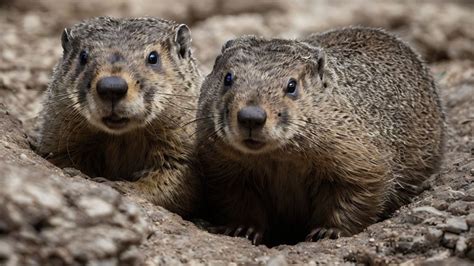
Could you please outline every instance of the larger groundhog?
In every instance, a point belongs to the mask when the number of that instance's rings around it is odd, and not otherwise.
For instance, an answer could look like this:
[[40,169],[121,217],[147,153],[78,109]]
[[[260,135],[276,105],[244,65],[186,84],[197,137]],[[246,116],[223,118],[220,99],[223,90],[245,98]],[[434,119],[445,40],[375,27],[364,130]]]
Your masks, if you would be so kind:
[[200,186],[193,167],[194,140],[190,137],[195,130],[188,127],[183,127],[183,123],[192,119],[197,105],[197,91],[201,83],[201,77],[191,52],[191,35],[186,25],[153,18],[140,18],[120,19],[101,17],[87,20],[63,31],[62,37],[63,57],[55,68],[40,117],[40,134],[38,151],[59,167],[74,167],[93,177],[103,177],[113,180],[125,180],[140,179],[132,185],[154,202],[182,215],[188,215],[194,211],[198,203]]
[[427,68],[416,53],[402,41],[382,30],[356,27],[331,31],[300,40],[267,39],[252,37],[243,37],[227,42],[216,60],[214,67],[202,86],[198,113],[199,151],[211,221],[218,225],[215,231],[236,236],[245,236],[257,244],[262,242],[269,245],[347,236],[357,233],[409,201],[419,190],[420,183],[437,170],[442,156],[444,118],[436,86]]

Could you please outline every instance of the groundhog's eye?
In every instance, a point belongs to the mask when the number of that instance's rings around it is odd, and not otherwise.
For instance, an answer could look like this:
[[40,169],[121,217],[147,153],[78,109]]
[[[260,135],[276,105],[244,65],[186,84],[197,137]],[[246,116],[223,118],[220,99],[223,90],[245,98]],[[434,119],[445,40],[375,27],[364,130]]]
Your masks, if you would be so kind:
[[157,64],[158,62],[159,56],[157,52],[156,51],[152,51],[148,56],[147,60],[149,64]]
[[290,79],[287,86],[286,91],[286,93],[292,95],[296,95],[297,91],[297,84],[296,80],[292,79]]
[[231,73],[227,73],[225,77],[224,78],[224,86],[231,86],[233,83],[233,77]]
[[80,64],[83,65],[85,65],[87,63],[88,59],[88,53],[84,50],[82,50],[79,55]]

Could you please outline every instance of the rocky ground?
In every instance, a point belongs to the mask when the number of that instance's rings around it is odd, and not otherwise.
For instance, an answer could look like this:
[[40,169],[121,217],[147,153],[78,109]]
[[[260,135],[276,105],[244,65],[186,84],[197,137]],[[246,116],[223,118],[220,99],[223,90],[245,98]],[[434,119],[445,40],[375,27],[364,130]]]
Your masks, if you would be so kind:
[[[427,264],[472,265],[474,261],[474,17],[473,1],[373,1],[365,0],[343,1],[306,0],[288,1],[281,0],[239,1],[207,0],[203,1],[181,0],[56,1],[0,0],[0,265],[49,264],[168,264],[264,264],[275,265],[296,264],[346,264],[359,263],[377,265],[396,263],[407,265]],[[92,182],[75,169],[59,169],[34,153],[28,144],[34,119],[40,108],[41,96],[47,85],[54,64],[61,53],[59,37],[62,28],[86,17],[106,14],[118,16],[153,15],[188,23],[192,31],[196,56],[200,60],[203,72],[207,73],[220,47],[227,39],[244,34],[254,34],[266,36],[294,37],[345,25],[364,25],[382,27],[395,32],[414,46],[426,58],[439,85],[447,117],[448,134],[445,160],[439,174],[432,176],[426,183],[426,190],[394,214],[392,218],[368,227],[365,231],[353,237],[269,248],[252,246],[247,240],[210,234],[162,208],[152,205],[133,195],[124,196],[105,185]]]

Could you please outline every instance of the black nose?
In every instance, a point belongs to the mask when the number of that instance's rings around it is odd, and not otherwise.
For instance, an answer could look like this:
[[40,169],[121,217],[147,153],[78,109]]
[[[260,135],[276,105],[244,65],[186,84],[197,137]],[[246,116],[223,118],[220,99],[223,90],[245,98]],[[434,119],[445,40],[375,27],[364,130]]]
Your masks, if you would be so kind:
[[263,127],[266,121],[267,116],[265,110],[264,111],[261,107],[255,106],[248,106],[243,108],[238,111],[237,116],[238,122],[240,126],[250,129],[257,129]]
[[97,92],[100,97],[104,100],[116,101],[121,99],[126,95],[128,88],[128,84],[123,78],[115,76],[109,76],[111,77],[106,77],[99,80],[97,84]]

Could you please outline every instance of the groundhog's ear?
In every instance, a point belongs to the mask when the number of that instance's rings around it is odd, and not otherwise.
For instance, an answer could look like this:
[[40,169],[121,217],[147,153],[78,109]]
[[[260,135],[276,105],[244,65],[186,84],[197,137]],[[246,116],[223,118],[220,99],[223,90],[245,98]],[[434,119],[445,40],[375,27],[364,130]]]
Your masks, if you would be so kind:
[[236,41],[233,39],[226,41],[224,45],[223,45],[221,49],[221,53],[224,53],[225,51],[226,50],[234,45]]
[[185,58],[189,56],[190,52],[192,37],[191,39],[191,34],[189,29],[186,24],[180,24],[176,30],[175,39],[176,40],[174,40],[177,46],[177,50],[179,55],[181,58]]
[[61,38],[61,43],[64,50],[68,50],[67,49],[69,46],[71,38],[70,31],[68,28],[65,28],[63,31]]

